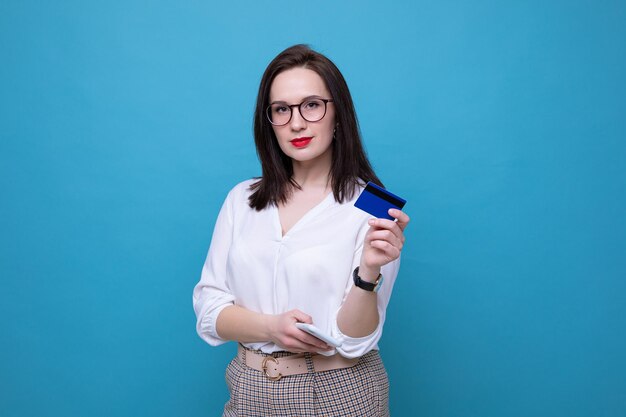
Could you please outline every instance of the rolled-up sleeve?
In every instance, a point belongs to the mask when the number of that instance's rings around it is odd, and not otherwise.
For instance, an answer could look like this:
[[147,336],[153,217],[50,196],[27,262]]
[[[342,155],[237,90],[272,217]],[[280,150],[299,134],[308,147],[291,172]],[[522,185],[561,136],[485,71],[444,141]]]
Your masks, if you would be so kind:
[[[393,288],[400,266],[400,258],[399,258],[381,267],[381,273],[383,277],[383,281],[377,295],[377,306],[379,317],[379,323],[375,330],[370,334],[366,336],[357,338],[348,336],[342,333],[339,328],[337,322],[337,316],[341,307],[337,310],[337,314],[332,324],[332,329],[331,334],[342,341],[342,345],[336,349],[339,354],[348,358],[353,358],[362,356],[372,350],[377,348],[378,342],[382,336],[384,321],[385,323],[386,309],[390,300]],[[360,242],[355,251],[352,264],[352,271],[359,265],[363,247],[362,244],[365,234],[363,230],[359,235],[358,239]],[[344,303],[347,295],[354,285],[352,277],[349,278],[344,297]]]
[[228,288],[227,279],[227,260],[233,234],[233,190],[229,194],[221,208],[214,229],[208,254],[202,269],[201,278],[193,291],[193,305],[197,320],[196,326],[197,332],[201,338],[211,345],[216,346],[227,342],[219,336],[216,329],[216,323],[219,313],[226,307],[234,304],[235,298]]

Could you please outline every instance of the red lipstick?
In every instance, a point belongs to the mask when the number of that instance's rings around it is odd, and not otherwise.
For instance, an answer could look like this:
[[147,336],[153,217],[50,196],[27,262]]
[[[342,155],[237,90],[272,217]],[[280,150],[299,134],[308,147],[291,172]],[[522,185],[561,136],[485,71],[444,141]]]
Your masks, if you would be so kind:
[[302,148],[306,146],[310,143],[313,138],[311,137],[301,137],[299,138],[295,138],[290,141],[290,142],[294,147],[298,148]]

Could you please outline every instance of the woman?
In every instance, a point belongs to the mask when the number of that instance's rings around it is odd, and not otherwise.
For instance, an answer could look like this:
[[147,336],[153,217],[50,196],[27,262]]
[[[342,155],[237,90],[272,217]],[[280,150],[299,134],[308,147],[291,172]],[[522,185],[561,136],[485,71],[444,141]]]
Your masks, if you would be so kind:
[[[224,415],[282,416],[347,415],[371,416],[388,415],[388,380],[378,350],[386,309],[399,266],[399,256],[405,239],[403,231],[410,219],[401,210],[389,210],[395,221],[373,218],[352,205],[367,181],[380,183],[369,163],[362,146],[353,103],[343,76],[329,59],[301,44],[284,50],[270,63],[261,80],[254,119],[255,142],[262,167],[262,178],[241,182],[230,191],[217,219],[209,252],[193,296],[199,336],[213,346],[232,339],[240,343],[238,354],[228,366],[226,375],[231,397],[224,408]],[[336,349],[295,326],[298,322],[312,324],[343,343]]]

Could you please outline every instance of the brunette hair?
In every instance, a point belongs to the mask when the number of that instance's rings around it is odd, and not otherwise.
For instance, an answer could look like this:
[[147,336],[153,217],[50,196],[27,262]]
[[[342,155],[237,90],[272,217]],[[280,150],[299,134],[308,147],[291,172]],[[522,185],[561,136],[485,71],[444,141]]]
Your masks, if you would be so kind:
[[249,206],[259,211],[271,204],[286,203],[293,189],[299,187],[292,178],[293,170],[291,159],[281,151],[274,132],[265,112],[268,105],[271,86],[276,76],[283,71],[298,67],[313,70],[323,79],[330,93],[334,105],[337,125],[333,146],[330,179],[335,200],[341,203],[353,197],[358,183],[372,181],[382,186],[368,160],[362,145],[360,132],[352,98],[344,78],[335,64],[325,56],[313,50],[306,45],[299,44],[288,48],[275,57],[265,70],[259,88],[254,116],[254,131],[255,143],[262,170],[262,177],[250,186],[252,192],[249,198]]

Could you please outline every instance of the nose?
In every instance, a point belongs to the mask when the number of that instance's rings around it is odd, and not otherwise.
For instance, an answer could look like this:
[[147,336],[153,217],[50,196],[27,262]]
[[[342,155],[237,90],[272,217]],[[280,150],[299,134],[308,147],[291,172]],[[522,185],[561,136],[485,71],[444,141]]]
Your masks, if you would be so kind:
[[306,121],[302,116],[298,107],[296,106],[292,108],[292,112],[291,119],[289,123],[292,130],[297,131],[304,129],[306,126]]

